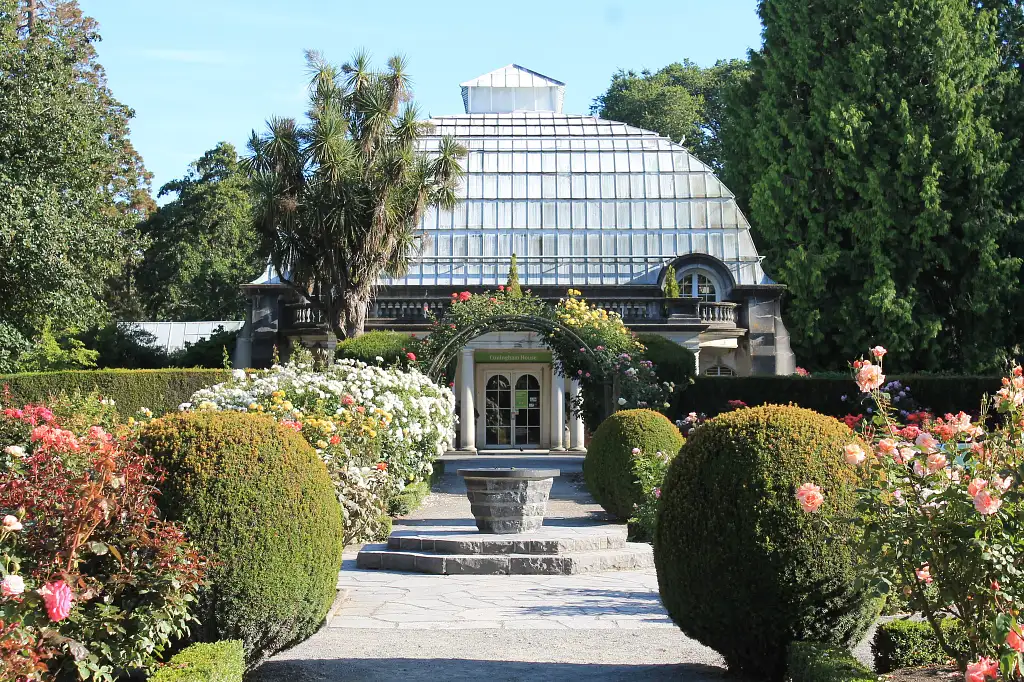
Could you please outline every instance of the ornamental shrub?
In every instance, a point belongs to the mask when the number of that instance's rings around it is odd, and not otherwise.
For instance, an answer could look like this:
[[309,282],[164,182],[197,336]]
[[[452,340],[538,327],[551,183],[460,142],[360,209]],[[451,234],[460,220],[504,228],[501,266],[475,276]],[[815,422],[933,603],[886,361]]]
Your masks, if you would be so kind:
[[692,351],[659,334],[653,333],[637,334],[637,338],[645,348],[642,354],[645,359],[653,362],[655,371],[659,380],[673,382],[681,391],[685,389],[696,373],[696,357]]
[[156,658],[188,630],[194,615],[190,613],[206,564],[177,527],[159,517],[155,499],[158,476],[151,459],[134,448],[133,432],[124,426],[111,431],[96,423],[64,421],[46,405],[31,405],[0,411],[0,680],[55,680],[86,679],[107,682],[136,675],[156,663]]
[[397,364],[408,368],[409,360],[406,353],[417,351],[414,347],[415,340],[409,334],[386,330],[368,332],[358,337],[346,339],[337,345],[336,355],[337,359],[347,359],[362,362],[368,365],[381,365],[387,367]]
[[180,413],[152,421],[142,433],[142,443],[167,473],[159,503],[166,517],[179,523],[193,542],[217,562],[210,572],[210,585],[201,592],[196,614],[201,624],[192,631],[196,641],[243,640],[249,669],[274,653],[306,639],[319,628],[335,596],[337,576],[341,563],[342,515],[325,464],[299,434],[267,416],[235,413]]
[[198,643],[188,647],[176,655],[154,675],[150,678],[149,682],[242,682],[245,670],[244,659],[244,648],[242,642],[238,640],[210,643]]
[[[875,670],[882,675],[899,669],[947,663],[951,658],[943,649],[930,624],[926,621],[897,619],[878,625],[871,643]],[[943,618],[940,625],[948,642],[961,651],[967,651],[968,645],[966,632],[957,620],[950,618]]]
[[848,650],[814,642],[802,642],[798,641],[791,644],[788,651],[786,677],[791,682],[876,682],[878,676],[852,656]]
[[655,459],[665,463],[675,457],[683,443],[683,438],[677,427],[662,414],[646,409],[617,411],[601,423],[591,440],[583,466],[584,479],[588,489],[595,499],[606,511],[623,520],[629,519],[644,499],[644,488],[640,481],[641,468],[646,467],[646,460]]
[[[844,447],[855,438],[849,429],[835,419],[793,406],[763,406],[723,414],[693,430],[665,477],[657,518],[654,551],[661,597],[671,617],[687,635],[718,651],[733,671],[774,680],[783,679],[787,646],[795,640],[810,640],[845,647],[864,633],[878,611],[874,600],[856,586],[859,565],[848,538],[851,532],[848,520],[856,505],[857,472],[844,461]],[[825,501],[814,514],[803,511],[795,494],[804,483],[819,484]]]

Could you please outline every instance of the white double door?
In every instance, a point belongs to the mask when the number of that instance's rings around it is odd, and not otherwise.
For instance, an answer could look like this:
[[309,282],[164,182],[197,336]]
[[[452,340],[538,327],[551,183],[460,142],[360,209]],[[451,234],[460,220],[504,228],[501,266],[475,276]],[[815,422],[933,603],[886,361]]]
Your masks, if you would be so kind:
[[542,441],[542,426],[543,392],[542,373],[533,369],[520,371],[514,370],[485,370],[483,380],[484,414],[484,445],[488,448],[518,448],[527,449],[540,448]]

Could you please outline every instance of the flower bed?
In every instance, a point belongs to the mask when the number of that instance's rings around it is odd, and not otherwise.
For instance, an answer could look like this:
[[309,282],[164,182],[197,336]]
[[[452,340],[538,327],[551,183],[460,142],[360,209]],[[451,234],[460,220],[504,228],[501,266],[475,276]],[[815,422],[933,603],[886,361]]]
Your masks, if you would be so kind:
[[113,680],[154,665],[159,654],[175,639],[185,634],[191,618],[188,611],[204,574],[205,560],[194,551],[178,528],[159,519],[154,502],[158,477],[149,458],[139,453],[131,430],[122,428],[112,432],[97,424],[81,430],[65,430],[49,407],[38,405],[4,409],[0,417],[0,575],[0,680],[73,679]]
[[230,381],[197,391],[185,409],[250,411],[270,414],[301,433],[326,462],[335,482],[346,517],[346,540],[379,538],[390,524],[380,517],[385,516],[390,499],[408,484],[430,477],[433,461],[450,447],[454,420],[454,396],[448,388],[439,386],[415,369],[386,368],[343,359],[318,370],[303,359],[256,375],[237,370]]

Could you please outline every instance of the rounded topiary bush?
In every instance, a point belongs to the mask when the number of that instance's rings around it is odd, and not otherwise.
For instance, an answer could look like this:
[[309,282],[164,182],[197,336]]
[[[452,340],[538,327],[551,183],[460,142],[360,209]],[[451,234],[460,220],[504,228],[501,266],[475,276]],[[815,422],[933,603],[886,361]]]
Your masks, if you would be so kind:
[[165,516],[181,525],[187,535],[214,563],[194,614],[200,622],[191,630],[194,641],[243,640],[249,669],[278,651],[304,640],[320,627],[335,596],[338,571],[341,564],[342,512],[325,465],[298,432],[279,425],[272,417],[252,414],[199,412],[166,416],[151,423],[143,432],[141,442],[167,474],[157,501]]
[[[661,598],[672,618],[687,635],[720,652],[732,671],[773,680],[783,679],[788,643],[804,640],[847,646],[863,634],[877,613],[877,606],[867,593],[855,588],[858,561],[847,539],[855,506],[857,471],[844,460],[844,445],[857,441],[851,430],[835,419],[802,408],[770,405],[720,415],[693,431],[665,476],[657,516],[654,549]],[[804,512],[795,497],[797,488],[808,481],[820,486],[825,502],[813,513]]]
[[634,506],[642,501],[643,494],[635,469],[633,449],[639,447],[642,457],[654,457],[659,451],[673,458],[682,446],[684,440],[677,427],[662,414],[648,409],[636,409],[616,412],[603,421],[594,434],[589,445],[583,467],[586,486],[595,499],[605,510],[621,519],[627,519],[633,514]]

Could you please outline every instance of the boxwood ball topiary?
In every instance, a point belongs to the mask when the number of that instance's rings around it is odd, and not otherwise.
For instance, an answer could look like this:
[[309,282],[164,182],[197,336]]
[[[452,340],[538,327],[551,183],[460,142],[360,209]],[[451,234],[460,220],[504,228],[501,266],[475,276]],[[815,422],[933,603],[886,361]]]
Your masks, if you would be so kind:
[[304,640],[320,627],[335,596],[338,571],[341,564],[342,513],[326,466],[299,433],[278,424],[272,417],[254,414],[201,412],[166,416],[151,423],[142,434],[142,443],[167,474],[157,501],[166,517],[179,523],[192,541],[215,562],[208,576],[210,584],[201,592],[192,633],[194,641],[243,640],[248,669],[274,653]]
[[[804,640],[847,647],[864,633],[877,613],[877,605],[867,592],[854,587],[859,564],[848,538],[856,498],[857,470],[845,462],[843,447],[857,439],[840,421],[799,407],[770,405],[722,414],[694,430],[666,474],[657,518],[654,552],[661,598],[671,617],[687,635],[720,652],[733,672],[774,680],[783,679],[788,643]],[[824,502],[814,514],[803,511],[795,498],[796,488],[809,481],[821,487]]]
[[662,414],[646,409],[617,411],[601,423],[591,440],[584,462],[583,470],[586,486],[595,499],[605,510],[621,519],[627,519],[633,514],[634,506],[642,501],[642,491],[633,468],[632,448],[639,448],[644,456],[653,456],[660,451],[674,457],[682,445],[684,440],[677,427]]

